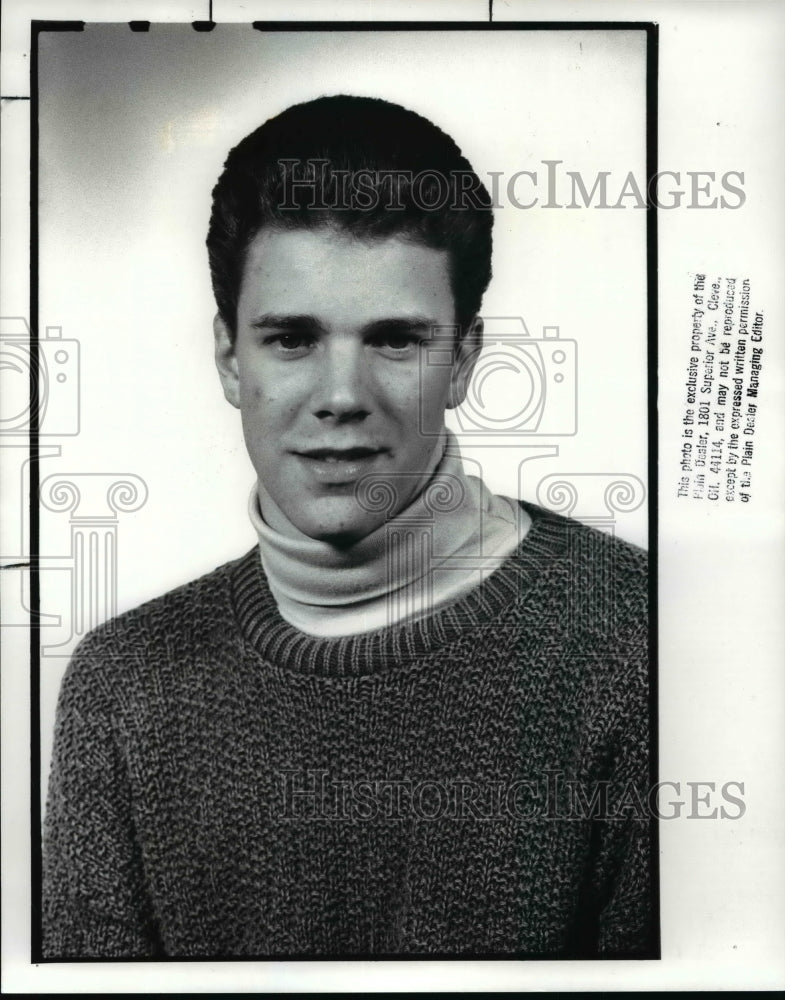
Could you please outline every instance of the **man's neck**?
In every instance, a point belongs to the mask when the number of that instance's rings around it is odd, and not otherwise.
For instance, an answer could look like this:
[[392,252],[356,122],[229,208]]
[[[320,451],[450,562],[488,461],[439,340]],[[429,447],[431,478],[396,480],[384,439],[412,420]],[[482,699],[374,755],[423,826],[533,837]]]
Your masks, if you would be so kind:
[[[418,492],[406,508],[355,544],[344,549],[305,535],[293,525],[284,533],[268,521],[270,505],[262,515],[261,500],[265,493],[259,484],[250,496],[249,513],[259,538],[261,561],[280,612],[289,623],[309,634],[324,636],[349,635],[390,625],[404,619],[425,616],[471,589],[502,564],[520,542],[531,522],[516,500],[491,494],[480,479],[465,474],[455,438],[445,431],[445,444],[432,455],[433,468],[426,474]],[[445,505],[445,495],[453,500]]]

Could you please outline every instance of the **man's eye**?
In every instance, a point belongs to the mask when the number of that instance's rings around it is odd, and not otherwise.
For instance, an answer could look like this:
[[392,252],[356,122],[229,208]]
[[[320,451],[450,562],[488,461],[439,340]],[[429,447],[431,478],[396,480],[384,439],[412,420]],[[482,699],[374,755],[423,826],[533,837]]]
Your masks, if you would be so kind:
[[402,353],[415,347],[419,339],[412,334],[400,333],[387,333],[379,336],[376,341],[377,345],[394,353]]
[[291,333],[282,333],[270,337],[267,342],[271,343],[284,353],[302,352],[312,346],[313,338],[307,334]]

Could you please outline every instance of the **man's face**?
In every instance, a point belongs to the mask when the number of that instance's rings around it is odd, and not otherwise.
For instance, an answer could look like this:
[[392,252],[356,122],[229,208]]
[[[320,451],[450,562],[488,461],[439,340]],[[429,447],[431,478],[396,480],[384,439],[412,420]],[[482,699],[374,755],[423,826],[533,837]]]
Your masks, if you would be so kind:
[[[455,311],[446,253],[392,237],[367,242],[328,228],[319,230],[261,231],[249,245],[238,303],[236,339],[233,344],[221,319],[216,319],[216,358],[226,398],[241,411],[244,434],[251,461],[264,487],[291,524],[310,537],[345,546],[366,536],[415,497],[436,446],[446,407],[462,401],[469,366],[461,364],[473,341],[467,340],[452,365],[421,365],[420,356],[434,328],[454,325]],[[355,499],[356,483],[369,473],[389,481],[396,495],[393,510],[368,511]]]

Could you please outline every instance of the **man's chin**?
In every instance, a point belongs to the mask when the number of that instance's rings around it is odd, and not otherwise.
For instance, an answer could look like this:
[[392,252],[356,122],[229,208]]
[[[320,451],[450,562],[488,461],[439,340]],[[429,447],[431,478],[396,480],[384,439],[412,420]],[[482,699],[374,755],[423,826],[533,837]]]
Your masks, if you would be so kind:
[[369,512],[357,508],[353,502],[348,510],[327,510],[319,517],[317,512],[312,512],[311,516],[301,519],[297,525],[299,530],[313,539],[329,544],[335,548],[346,549],[358,543],[382,525],[385,521],[369,516]]
[[341,550],[347,550],[357,544],[365,538],[369,532],[363,533],[356,531],[342,531],[338,530],[312,536],[317,540],[327,544],[336,549]]
[[359,543],[376,529],[377,525],[365,526],[346,525],[324,526],[310,527],[303,532],[315,540],[326,543],[337,549],[347,549]]

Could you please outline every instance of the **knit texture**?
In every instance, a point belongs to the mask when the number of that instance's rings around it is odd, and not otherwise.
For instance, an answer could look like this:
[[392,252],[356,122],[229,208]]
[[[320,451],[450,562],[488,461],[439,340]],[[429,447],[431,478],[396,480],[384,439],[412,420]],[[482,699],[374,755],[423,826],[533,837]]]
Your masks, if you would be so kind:
[[655,957],[648,821],[641,808],[648,787],[647,578],[645,553],[608,535],[524,503],[534,523],[514,554],[476,589],[423,620],[332,640],[306,635],[280,618],[256,550],[95,630],[78,646],[62,682],[44,830],[43,943],[44,957],[240,957],[477,955]]

